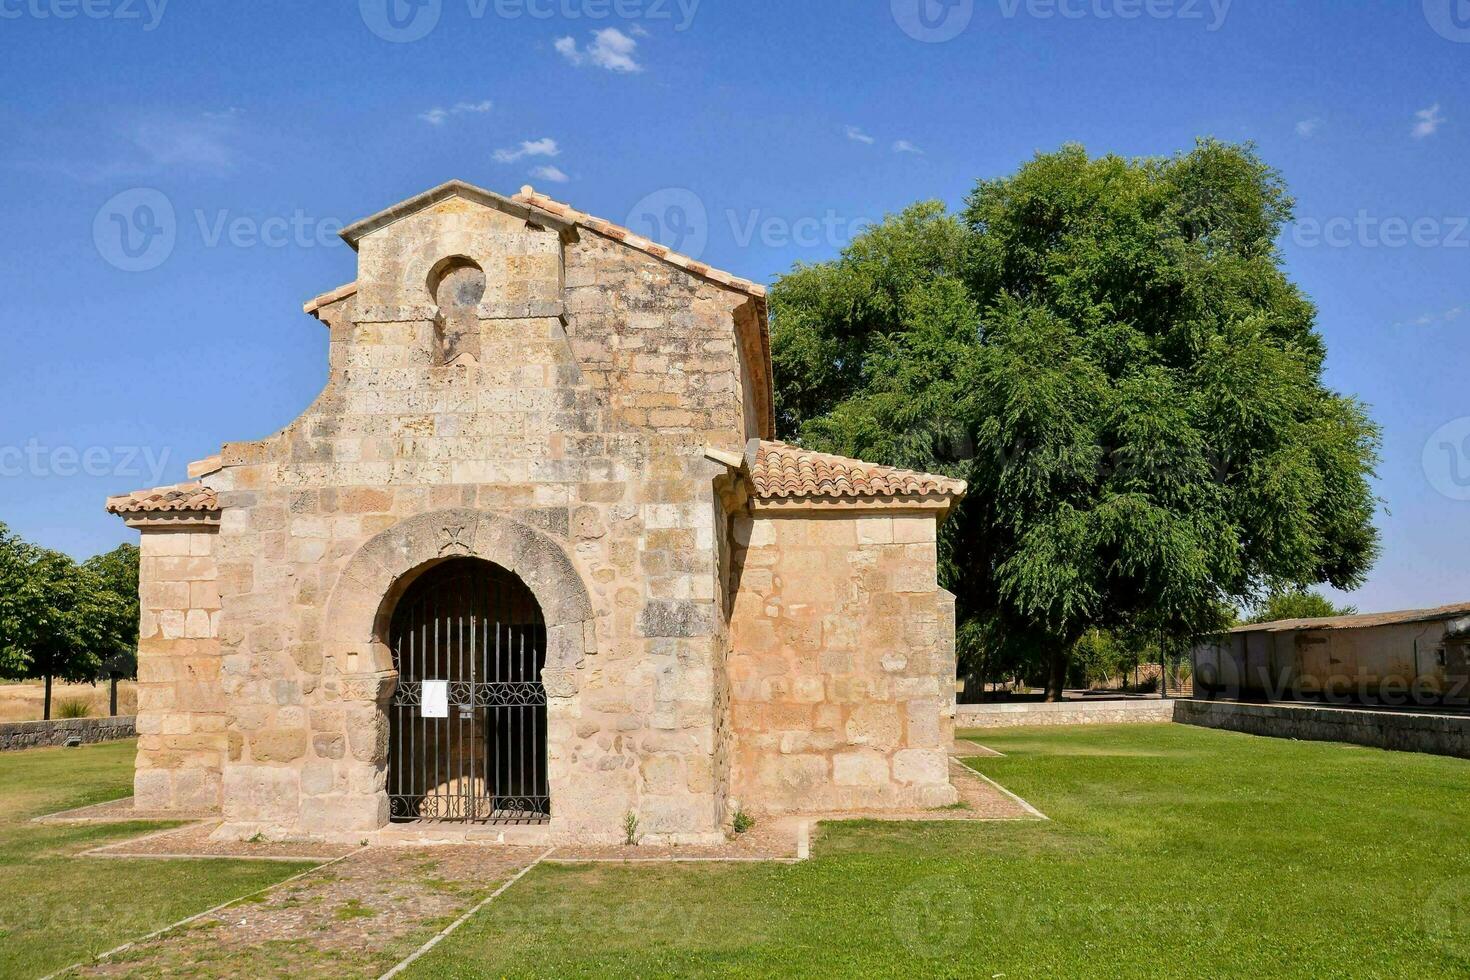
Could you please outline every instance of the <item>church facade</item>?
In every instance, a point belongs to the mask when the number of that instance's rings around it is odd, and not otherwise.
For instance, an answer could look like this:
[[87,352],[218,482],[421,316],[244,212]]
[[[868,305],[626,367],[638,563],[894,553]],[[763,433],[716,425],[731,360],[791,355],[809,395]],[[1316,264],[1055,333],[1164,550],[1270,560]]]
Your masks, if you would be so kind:
[[963,482],[813,452],[775,441],[765,290],[527,189],[510,198],[455,181],[410,199],[344,230],[358,257],[357,280],[306,304],[331,335],[327,387],[296,421],[265,440],[232,443],[189,469],[190,482],[113,497],[107,507],[142,533],[136,805],[142,809],[218,813],[221,835],[358,840],[393,823],[527,826],[553,841],[618,842],[630,813],[649,840],[696,843],[720,840],[734,813],[849,813],[949,805],[955,678],[953,600],[936,582],[936,528],[964,492]]

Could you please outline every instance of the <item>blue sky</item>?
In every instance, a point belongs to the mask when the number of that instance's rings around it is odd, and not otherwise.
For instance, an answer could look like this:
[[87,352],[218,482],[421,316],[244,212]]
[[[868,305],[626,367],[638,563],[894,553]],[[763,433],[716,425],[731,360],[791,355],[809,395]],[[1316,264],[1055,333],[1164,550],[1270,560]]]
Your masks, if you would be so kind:
[[1465,385],[1470,314],[1470,97],[1470,0],[1272,3],[1261,0],[327,0],[0,0],[0,184],[6,243],[0,251],[0,356],[7,368],[0,424],[0,518],[29,539],[85,557],[132,536],[100,509],[106,494],[183,479],[186,462],[215,453],[221,441],[262,437],[291,420],[325,380],[326,334],[299,310],[306,298],[354,278],[354,255],[334,235],[340,226],[452,177],[510,193],[526,183],[597,215],[629,224],[735,273],[768,282],[797,262],[831,258],[860,224],[927,197],[958,206],[976,179],[1007,174],[1034,153],[1077,140],[1096,153],[1163,154],[1186,148],[1200,135],[1255,142],[1297,195],[1299,223],[1281,242],[1291,275],[1320,306],[1332,386],[1366,401],[1383,427],[1384,556],[1352,601],[1367,611],[1470,599],[1470,404]]

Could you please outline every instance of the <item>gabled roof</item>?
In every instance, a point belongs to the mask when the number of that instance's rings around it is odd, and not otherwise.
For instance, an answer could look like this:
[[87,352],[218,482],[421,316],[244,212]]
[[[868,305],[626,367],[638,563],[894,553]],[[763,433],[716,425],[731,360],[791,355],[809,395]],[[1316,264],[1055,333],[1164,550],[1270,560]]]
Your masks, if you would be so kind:
[[563,232],[571,231],[573,223],[562,217],[528,206],[527,202],[507,197],[463,181],[452,180],[401,202],[350,225],[341,231],[341,237],[355,249],[362,238],[401,219],[429,208],[445,200],[457,197],[507,213],[533,224],[548,227]]
[[216,491],[197,482],[191,482],[137,491],[109,498],[105,507],[108,513],[123,515],[150,513],[205,513],[217,511],[219,507]]
[[[525,186],[514,197],[510,198],[456,179],[418,195],[353,224],[342,231],[341,236],[355,249],[364,236],[452,197],[460,197],[523,218],[531,224],[555,229],[565,234],[579,227],[613,239],[719,285],[764,301],[768,292],[763,285],[728,273],[676,252],[623,226],[585,213]],[[305,313],[314,314],[323,307],[356,293],[356,283],[350,283],[314,298],[305,304]]]
[[778,441],[751,440],[746,449],[745,465],[757,499],[854,500],[891,497],[932,499],[951,503],[963,497],[967,489],[966,482],[947,477],[875,464],[855,459],[813,451]]
[[590,215],[535,191],[533,187],[527,185],[515,196],[515,200],[529,204],[541,212],[553,214],[579,226],[614,239],[692,273],[734,290],[763,300],[767,294],[766,287],[750,280],[738,277],[676,252],[623,226]]
[[1283,632],[1303,630],[1336,630],[1416,623],[1457,618],[1463,616],[1470,616],[1470,601],[1433,608],[1331,617],[1291,619],[1255,624],[1247,624],[1230,629],[1229,633],[1272,632]]

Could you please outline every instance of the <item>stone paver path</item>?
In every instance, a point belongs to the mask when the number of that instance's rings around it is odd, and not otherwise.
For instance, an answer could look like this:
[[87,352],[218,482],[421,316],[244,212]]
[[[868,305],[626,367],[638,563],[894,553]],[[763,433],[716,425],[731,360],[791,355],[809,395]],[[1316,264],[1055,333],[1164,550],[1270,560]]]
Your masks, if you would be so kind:
[[278,977],[376,977],[403,959],[443,928],[545,852],[540,848],[457,845],[427,849],[367,848],[321,868],[66,975],[71,976],[225,977],[259,979]]

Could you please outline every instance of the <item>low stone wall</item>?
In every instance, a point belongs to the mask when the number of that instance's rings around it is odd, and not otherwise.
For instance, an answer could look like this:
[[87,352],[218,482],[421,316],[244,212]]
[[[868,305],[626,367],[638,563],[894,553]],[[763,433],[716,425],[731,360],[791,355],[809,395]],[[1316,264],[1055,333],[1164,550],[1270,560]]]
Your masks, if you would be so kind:
[[55,719],[48,721],[33,721],[0,724],[0,751],[64,745],[73,737],[78,737],[84,744],[130,738],[136,735],[135,718],[131,716],[102,718]]
[[956,729],[985,729],[1036,726],[1062,726],[1170,722],[1175,720],[1174,700],[1141,698],[1114,700],[977,704],[962,704],[957,706],[955,725]]
[[1274,705],[1200,700],[1180,700],[1175,703],[1175,720],[1182,723],[1272,737],[1342,742],[1394,750],[1420,752],[1470,758],[1470,715],[1442,715],[1345,708],[1326,705]]

